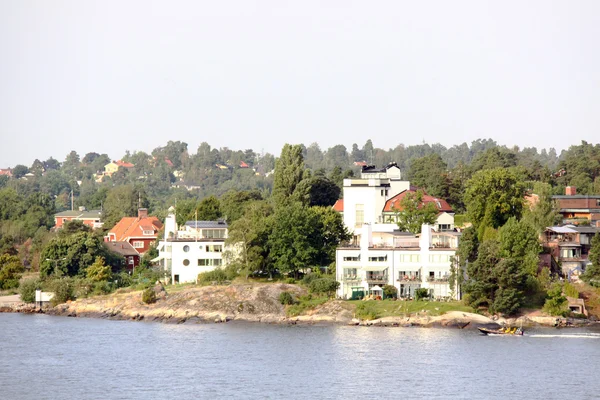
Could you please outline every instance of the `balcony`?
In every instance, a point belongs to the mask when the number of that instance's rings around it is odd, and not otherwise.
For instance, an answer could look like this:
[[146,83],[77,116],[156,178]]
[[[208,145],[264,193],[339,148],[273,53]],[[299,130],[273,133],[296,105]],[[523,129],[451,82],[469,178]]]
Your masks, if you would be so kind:
[[421,280],[420,276],[416,275],[401,275],[397,280],[398,282],[405,283],[417,283],[421,282]]
[[434,283],[447,283],[449,280],[449,276],[439,277],[431,277],[431,276],[427,278],[427,282]]
[[366,280],[368,283],[377,284],[387,284],[388,282],[388,275],[380,274],[371,274],[367,273]]
[[361,280],[361,278],[355,275],[346,275],[342,276],[342,281],[345,282],[357,282]]

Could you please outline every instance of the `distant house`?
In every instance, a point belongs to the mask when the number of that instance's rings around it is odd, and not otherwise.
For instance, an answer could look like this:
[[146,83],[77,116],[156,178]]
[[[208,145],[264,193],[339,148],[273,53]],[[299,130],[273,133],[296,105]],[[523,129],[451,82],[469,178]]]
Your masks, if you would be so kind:
[[122,168],[130,169],[134,168],[134,164],[120,160],[119,160],[106,164],[104,167],[104,175],[111,176],[116,172],[118,171],[119,167],[124,167]]
[[122,265],[126,267],[128,271],[133,271],[135,267],[139,266],[141,257],[139,252],[128,242],[124,241],[115,241],[111,242],[105,242],[105,247],[110,251],[122,257]]
[[591,246],[591,241],[595,234],[600,232],[600,228],[587,226],[566,225],[562,226],[547,227],[542,236],[543,247],[556,259],[561,267],[561,271],[563,275],[570,278],[575,276],[584,271],[589,262],[589,253]]
[[9,167],[8,169],[0,169],[0,176],[5,176],[12,177],[12,171]]
[[216,164],[216,167],[220,169],[225,170],[229,169],[230,168],[226,165],[220,164]]
[[95,229],[101,228],[103,224],[101,220],[101,216],[102,212],[99,210],[86,210],[85,207],[80,207],[79,210],[73,210],[65,211],[58,213],[54,215],[55,222],[54,229],[58,229],[62,228],[63,224],[68,221],[78,220],[83,222],[83,224]]
[[[433,204],[438,212],[436,219],[435,228],[437,232],[446,231],[450,231],[454,229],[454,213],[451,207],[445,200],[433,197],[424,192],[422,200],[422,206],[429,204]],[[403,191],[386,201],[383,211],[384,220],[396,221],[396,211],[402,211],[401,201],[409,194],[415,195],[417,190],[411,189]]]
[[240,161],[240,163],[239,167],[242,168],[249,168],[249,165],[243,161]]
[[565,195],[556,195],[551,197],[557,204],[564,223],[569,224],[567,223],[580,224],[582,221],[593,226],[600,227],[600,195],[577,195],[575,186],[568,186],[565,191]]
[[224,221],[188,221],[178,229],[173,209],[165,221],[165,228],[164,239],[160,241],[158,246],[159,256],[151,261],[159,263],[165,271],[171,270],[171,283],[195,282],[199,273],[211,271],[216,268],[225,266],[223,255],[225,248],[225,242],[228,232],[228,224]]
[[109,231],[105,237],[105,242],[128,242],[142,255],[149,249],[151,244],[157,240],[158,232],[163,226],[162,222],[155,216],[148,216],[148,211],[144,208],[139,208],[137,217],[124,217]]

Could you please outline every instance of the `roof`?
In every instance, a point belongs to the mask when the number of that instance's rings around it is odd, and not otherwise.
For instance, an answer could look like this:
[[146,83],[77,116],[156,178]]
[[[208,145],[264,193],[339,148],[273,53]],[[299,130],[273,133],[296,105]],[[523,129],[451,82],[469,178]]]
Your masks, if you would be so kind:
[[[132,237],[140,237],[145,236],[149,238],[156,238],[158,230],[160,230],[163,226],[162,222],[155,216],[149,216],[147,217],[124,217],[108,232],[107,236],[115,235],[115,241],[125,241]],[[156,232],[152,235],[143,235],[143,227],[150,228]]]
[[115,253],[119,254],[123,256],[140,256],[139,252],[128,242],[124,241],[117,241],[113,242],[104,242],[106,248]]
[[249,165],[243,161],[240,161],[240,168],[249,168]]
[[591,226],[574,226],[576,227],[571,228],[580,233],[590,233],[594,234],[596,233],[600,233],[600,228]]
[[[385,212],[402,211],[401,200],[409,193],[417,193],[412,187],[410,190],[405,190],[386,201],[383,211]],[[423,199],[423,203],[433,203],[436,207],[439,212],[453,212],[453,211],[449,204],[445,200],[436,198],[431,196],[424,192]]]
[[554,227],[550,227],[546,228],[546,231],[549,231],[557,233],[576,233],[578,232],[574,229],[570,227],[564,226],[556,226]]
[[65,211],[55,214],[54,217],[57,218],[64,217],[68,217],[80,219],[97,219],[101,218],[101,214],[102,214],[101,210],[86,210],[82,211],[76,210],[69,210]]
[[227,223],[222,220],[218,220],[220,221],[187,221],[184,226],[188,226],[192,228],[198,228],[202,229],[209,228],[219,228],[223,229],[228,227]]
[[120,160],[115,161],[115,163],[120,167],[130,168],[134,167],[134,164]]
[[338,199],[333,206],[333,210],[339,212],[343,212],[344,210],[344,200],[342,199]]

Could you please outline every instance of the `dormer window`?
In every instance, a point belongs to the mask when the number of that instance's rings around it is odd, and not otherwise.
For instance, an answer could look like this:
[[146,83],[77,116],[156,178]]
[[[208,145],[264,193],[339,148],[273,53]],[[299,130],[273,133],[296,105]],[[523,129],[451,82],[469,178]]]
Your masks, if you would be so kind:
[[143,233],[145,235],[153,235],[154,233],[154,231],[152,230],[144,230]]

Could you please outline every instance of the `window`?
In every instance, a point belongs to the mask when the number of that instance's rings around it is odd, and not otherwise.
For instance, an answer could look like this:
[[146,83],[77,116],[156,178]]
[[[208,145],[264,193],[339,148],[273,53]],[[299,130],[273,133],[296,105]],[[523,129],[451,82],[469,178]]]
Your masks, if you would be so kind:
[[154,233],[154,231],[152,230],[144,230],[143,233],[143,235],[153,235]]
[[183,265],[185,266],[189,266],[190,262],[189,259],[184,259],[183,261]]
[[132,244],[134,248],[143,248],[144,246],[144,242],[142,241],[133,241],[133,244]]
[[360,261],[360,256],[347,256],[349,257],[344,257],[343,260],[346,261],[351,261],[349,262],[356,261]]
[[206,238],[224,239],[225,237],[225,229],[204,229],[203,232],[203,237]]
[[387,255],[385,256],[369,257],[369,262],[383,262],[387,260]]
[[188,245],[184,245],[186,246],[183,246],[183,251],[185,252],[189,252],[189,248],[190,249]]
[[207,245],[206,248],[206,252],[222,252],[222,245]]
[[356,204],[355,209],[355,224],[358,226],[362,226],[364,222],[364,205],[362,204]]
[[221,266],[222,264],[222,260],[220,259],[198,259],[198,266]]
[[205,246],[200,245],[199,248],[200,251],[203,251],[204,247]]

